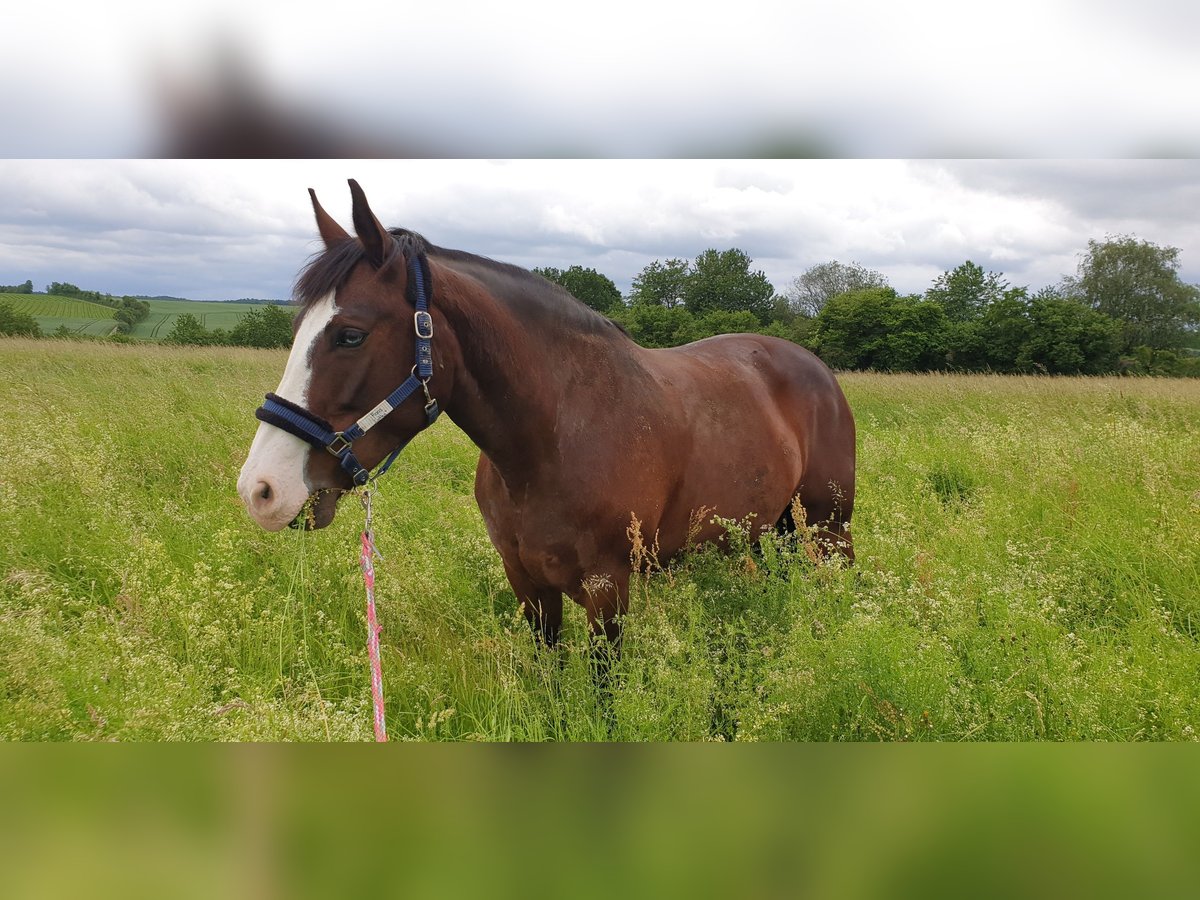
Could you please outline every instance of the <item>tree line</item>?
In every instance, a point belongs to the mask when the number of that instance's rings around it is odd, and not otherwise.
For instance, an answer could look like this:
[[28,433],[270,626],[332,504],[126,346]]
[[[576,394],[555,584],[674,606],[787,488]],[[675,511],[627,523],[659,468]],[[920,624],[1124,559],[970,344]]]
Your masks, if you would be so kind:
[[937,277],[924,294],[900,294],[880,272],[834,260],[807,269],[780,295],[744,251],[707,249],[694,259],[653,260],[634,278],[629,295],[623,296],[610,279],[593,269],[573,266],[566,270],[545,268],[532,270],[565,288],[580,300],[618,322],[644,347],[671,347],[720,333],[747,331],[784,337],[810,348],[835,369],[1073,374],[1123,373],[1200,376],[1200,288],[1179,279],[1179,250],[1124,235],[1090,242],[1075,274],[1033,293],[969,260]]
[[148,318],[151,308],[148,302],[125,296],[115,306],[114,317],[117,323],[117,332],[124,334],[130,334],[134,325]]
[[133,297],[116,298],[110,293],[83,289],[73,283],[53,281],[45,287],[45,293],[49,295],[72,297],[112,307],[120,306],[121,300],[133,300]]
[[[578,265],[533,270],[623,326],[634,340],[646,347],[671,347],[725,332],[755,332],[782,337],[806,346],[835,368],[892,371],[986,371],[1012,373],[1081,374],[1120,373],[1200,376],[1200,288],[1179,279],[1179,250],[1129,236],[1089,241],[1075,274],[1033,292],[969,260],[939,275],[923,294],[900,294],[880,272],[835,260],[810,267],[780,295],[747,253],[737,248],[705,250],[694,259],[654,260],[640,271],[625,297],[608,276]],[[291,344],[291,310],[275,305],[249,311],[233,329],[209,331],[191,313],[178,316],[166,340],[174,344],[285,347]],[[47,291],[115,306],[118,330],[126,333],[149,313],[149,304],[132,297],[117,298],[54,281]],[[0,302],[0,334],[40,334],[35,320]]]

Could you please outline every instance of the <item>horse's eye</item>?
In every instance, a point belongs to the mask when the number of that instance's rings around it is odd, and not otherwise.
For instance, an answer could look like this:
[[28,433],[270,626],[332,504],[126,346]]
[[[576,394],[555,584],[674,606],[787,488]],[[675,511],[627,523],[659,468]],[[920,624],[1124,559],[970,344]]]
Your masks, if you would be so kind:
[[337,346],[342,347],[357,347],[362,344],[367,336],[366,332],[357,329],[347,328],[338,332],[336,339]]

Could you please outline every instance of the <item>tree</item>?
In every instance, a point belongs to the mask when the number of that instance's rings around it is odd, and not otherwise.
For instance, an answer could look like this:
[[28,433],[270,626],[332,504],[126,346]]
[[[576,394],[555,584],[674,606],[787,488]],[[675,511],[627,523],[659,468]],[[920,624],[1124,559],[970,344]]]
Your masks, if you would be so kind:
[[608,277],[591,268],[574,265],[563,271],[553,267],[535,268],[533,272],[563,287],[577,299],[593,309],[603,313],[608,312],[623,304],[619,289]]
[[624,327],[634,341],[645,347],[658,348],[673,347],[688,343],[701,337],[695,318],[687,309],[681,306],[668,307],[651,303],[639,303],[614,311],[612,318]]
[[713,310],[696,319],[696,339],[723,334],[750,333],[758,332],[762,323],[753,312],[746,310],[733,311],[723,310]]
[[1140,345],[1156,348],[1175,348],[1183,345],[1189,337],[1189,327],[1200,321],[1200,288],[1181,281],[1178,274],[1180,249],[1172,247],[1164,247],[1129,236],[1110,237],[1101,242],[1089,239],[1087,252],[1082,256],[1075,278],[1068,278],[1064,286],[1069,295],[1090,307],[1119,321],[1122,325],[1122,347],[1126,352]]
[[1143,374],[1173,377],[1200,377],[1200,357],[1181,354],[1171,350],[1155,349],[1143,345],[1134,349],[1132,357],[1120,359],[1121,371],[1133,374]]
[[653,305],[662,306],[670,309],[682,306],[684,302],[685,285],[691,273],[690,263],[684,260],[672,258],[664,262],[656,260],[649,264],[633,279],[630,297],[631,305]]
[[963,367],[987,369],[1005,373],[1019,371],[1017,360],[1029,338],[1032,323],[1029,316],[1029,302],[1022,297],[1005,296],[990,304],[977,322],[961,324],[975,327],[978,341],[977,365],[967,365]]
[[138,300],[131,297],[125,297],[118,303],[112,303],[117,307],[114,317],[117,321],[120,332],[126,334],[130,333],[134,325],[146,319],[150,313],[150,306],[148,302]]
[[209,333],[195,316],[189,313],[184,313],[177,316],[171,330],[165,339],[166,343],[186,345],[208,345],[211,340]]
[[816,316],[831,298],[838,295],[868,288],[888,287],[886,277],[881,273],[864,267],[856,263],[848,265],[835,261],[831,261],[812,266],[793,280],[785,295],[789,305],[797,314],[809,317]]
[[926,291],[925,298],[942,306],[949,320],[959,322],[968,321],[978,318],[988,306],[1002,298],[1011,290],[1000,274],[992,272],[985,273],[981,266],[968,260],[956,268],[945,272],[936,279],[932,287]]
[[924,371],[945,366],[947,331],[947,318],[941,305],[914,296],[900,296],[891,287],[863,289],[831,298],[817,317],[812,339],[815,350],[828,365],[835,368],[875,369],[885,371]]
[[1027,337],[1016,359],[1017,368],[1027,371],[1035,370],[1053,374],[1102,374],[1116,371],[1122,325],[1111,317],[1069,299],[1041,296],[1031,301],[1028,311],[1030,326]]
[[8,293],[31,294],[33,293],[32,279],[27,279],[24,283],[17,285],[0,285],[0,293]]
[[290,347],[293,339],[292,316],[283,306],[271,305],[257,310],[251,309],[241,317],[229,334],[230,343],[239,346],[262,348],[283,348]]
[[698,316],[717,310],[732,312],[747,311],[753,313],[761,324],[769,322],[774,289],[763,271],[749,271],[752,260],[743,250],[732,248],[723,252],[709,249],[698,255],[684,284],[683,302],[689,311]]
[[0,334],[9,335],[17,335],[35,337],[41,336],[41,329],[37,321],[31,315],[17,311],[10,302],[0,301]]

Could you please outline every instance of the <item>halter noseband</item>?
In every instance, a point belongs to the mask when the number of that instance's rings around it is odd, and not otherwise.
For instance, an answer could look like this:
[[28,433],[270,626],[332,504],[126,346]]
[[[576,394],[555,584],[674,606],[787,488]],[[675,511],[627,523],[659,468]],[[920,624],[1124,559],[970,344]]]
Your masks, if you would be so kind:
[[[337,458],[356,486],[361,486],[373,479],[370,471],[361,464],[353,452],[352,444],[419,389],[424,393],[426,422],[422,428],[431,426],[440,414],[438,403],[430,394],[428,383],[433,373],[431,346],[433,323],[429,313],[425,285],[425,261],[423,253],[414,253],[409,263],[409,275],[414,288],[414,325],[416,337],[415,364],[409,377],[385,399],[344,431],[334,431],[330,423],[306,409],[273,393],[268,393],[264,403],[255,412],[256,418],[290,433],[317,448],[326,450]],[[386,472],[407,444],[407,439],[386,457],[373,477],[377,478]]]

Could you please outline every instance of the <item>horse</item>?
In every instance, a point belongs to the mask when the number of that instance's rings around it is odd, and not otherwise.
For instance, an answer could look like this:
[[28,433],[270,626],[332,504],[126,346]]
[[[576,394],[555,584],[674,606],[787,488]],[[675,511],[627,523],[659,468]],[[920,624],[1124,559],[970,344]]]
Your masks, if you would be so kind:
[[250,517],[265,529],[326,527],[333,519],[339,498],[392,464],[400,450],[443,411],[480,449],[475,479],[476,501],[513,590],[538,640],[553,647],[560,635],[564,595],[583,607],[596,645],[619,649],[622,618],[627,609],[635,539],[656,547],[656,559],[664,564],[690,545],[724,540],[722,519],[756,523],[756,539],[768,529],[796,530],[799,515],[814,529],[820,546],[853,562],[850,522],[854,502],[855,428],[852,412],[831,370],[809,351],[784,339],[753,334],[720,335],[672,349],[642,349],[620,326],[541,277],[519,267],[432,244],[413,231],[385,228],[371,210],[361,186],[349,180],[356,238],[346,232],[309,192],[323,248],[297,278],[294,342],[279,385],[255,414],[261,420],[237,482]]

